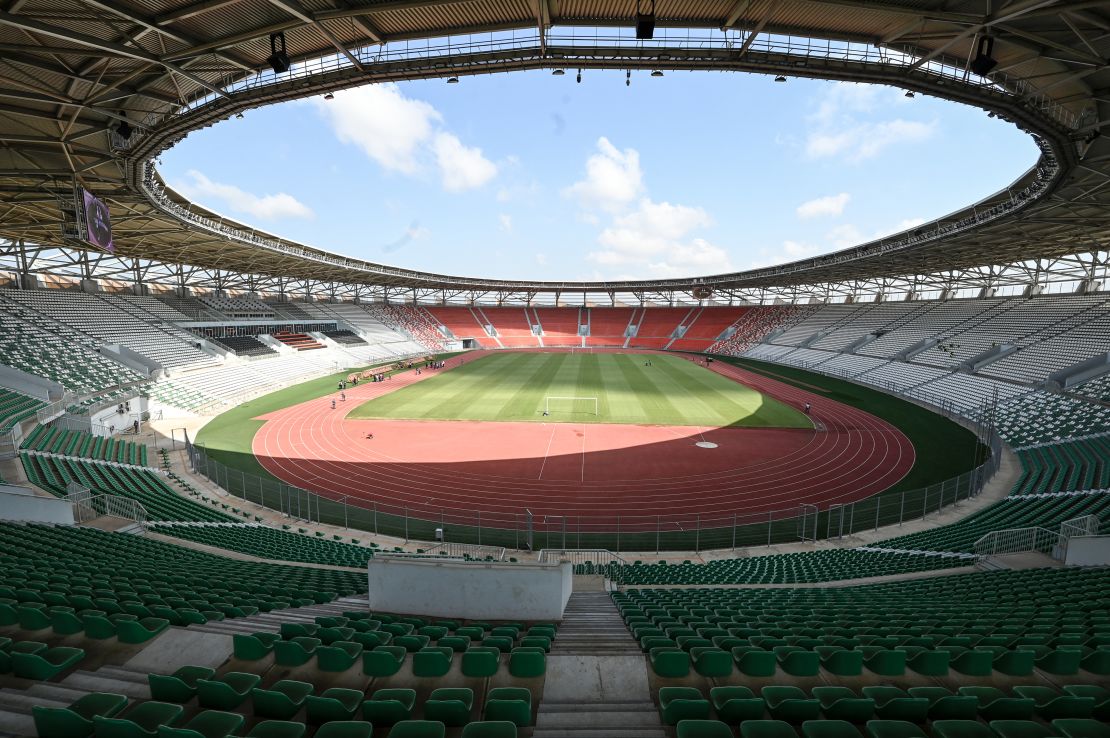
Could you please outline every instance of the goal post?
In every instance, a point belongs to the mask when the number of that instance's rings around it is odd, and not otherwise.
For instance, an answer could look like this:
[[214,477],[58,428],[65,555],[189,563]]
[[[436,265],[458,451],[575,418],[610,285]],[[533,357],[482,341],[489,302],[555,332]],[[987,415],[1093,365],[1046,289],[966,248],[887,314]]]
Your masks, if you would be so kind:
[[550,415],[554,413],[565,414],[582,414],[598,416],[599,412],[599,405],[597,396],[586,397],[582,396],[545,396],[544,403],[544,415]]

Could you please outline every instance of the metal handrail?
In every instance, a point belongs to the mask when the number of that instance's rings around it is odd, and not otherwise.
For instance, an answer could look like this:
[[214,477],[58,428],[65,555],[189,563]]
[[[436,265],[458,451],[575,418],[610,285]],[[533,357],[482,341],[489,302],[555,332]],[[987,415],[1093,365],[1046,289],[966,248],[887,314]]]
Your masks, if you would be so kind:
[[984,535],[974,543],[974,551],[977,556],[984,557],[1026,552],[1053,553],[1066,539],[1062,534],[1037,526],[992,531]]
[[134,521],[145,530],[148,518],[148,513],[144,506],[134,499],[113,495],[103,494],[90,496],[85,493],[89,491],[84,489],[84,493],[70,494],[66,499],[72,503],[75,522],[82,523],[104,516],[121,518]]

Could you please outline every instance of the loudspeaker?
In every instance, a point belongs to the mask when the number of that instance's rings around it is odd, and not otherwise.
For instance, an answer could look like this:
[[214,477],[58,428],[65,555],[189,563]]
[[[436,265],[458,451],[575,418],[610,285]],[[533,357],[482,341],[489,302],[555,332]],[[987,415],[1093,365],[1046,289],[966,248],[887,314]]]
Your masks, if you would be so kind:
[[649,14],[643,13],[637,13],[636,20],[636,38],[639,40],[652,40],[655,27],[655,17],[654,13]]
[[285,37],[283,32],[279,32],[270,35],[271,54],[266,60],[270,65],[274,72],[280,74],[288,71],[291,67],[291,62],[286,50],[286,46]]
[[971,62],[969,67],[972,72],[980,77],[984,77],[997,66],[998,62],[992,56],[994,41],[993,37],[985,36],[979,39],[976,57]]

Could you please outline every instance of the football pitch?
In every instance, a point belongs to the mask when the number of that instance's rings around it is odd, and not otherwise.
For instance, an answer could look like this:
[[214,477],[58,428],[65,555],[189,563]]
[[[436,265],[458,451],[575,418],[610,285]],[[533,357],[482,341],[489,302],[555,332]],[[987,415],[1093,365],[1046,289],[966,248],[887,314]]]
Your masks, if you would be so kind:
[[774,427],[810,428],[813,424],[802,412],[678,356],[653,354],[509,352],[467,358],[463,366],[438,373],[425,380],[360,405],[349,414],[350,418],[611,423],[623,424]]

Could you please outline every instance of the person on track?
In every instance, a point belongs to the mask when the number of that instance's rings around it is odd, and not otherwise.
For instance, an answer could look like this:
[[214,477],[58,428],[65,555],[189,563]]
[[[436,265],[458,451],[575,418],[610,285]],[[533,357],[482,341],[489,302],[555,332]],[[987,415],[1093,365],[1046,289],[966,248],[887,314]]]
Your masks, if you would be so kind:
[[804,406],[804,413],[808,415],[810,414],[811,409],[811,405],[808,401]]
[[336,402],[334,398],[331,401],[331,408],[333,411],[336,407]]
[[345,402],[345,393],[343,393],[341,392],[340,396],[340,400],[344,402]]

